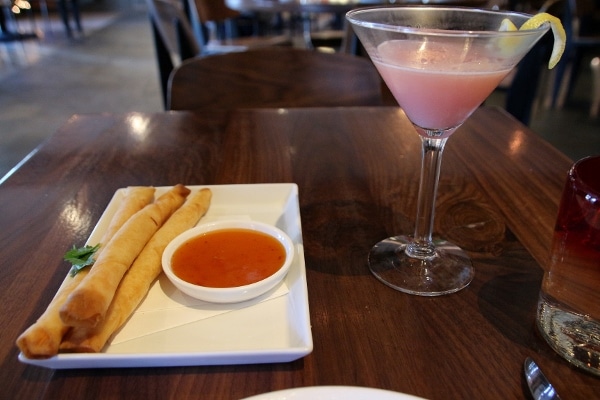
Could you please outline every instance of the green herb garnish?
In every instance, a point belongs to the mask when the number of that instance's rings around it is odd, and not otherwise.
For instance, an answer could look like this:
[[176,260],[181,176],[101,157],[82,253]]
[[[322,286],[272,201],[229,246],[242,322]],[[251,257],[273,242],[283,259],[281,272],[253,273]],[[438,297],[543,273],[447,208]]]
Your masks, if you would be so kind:
[[101,244],[98,244],[94,246],[85,245],[84,247],[78,248],[74,245],[72,249],[66,252],[64,256],[64,260],[69,262],[73,265],[69,273],[73,277],[80,271],[84,268],[93,264],[95,260],[94,255],[99,248]]

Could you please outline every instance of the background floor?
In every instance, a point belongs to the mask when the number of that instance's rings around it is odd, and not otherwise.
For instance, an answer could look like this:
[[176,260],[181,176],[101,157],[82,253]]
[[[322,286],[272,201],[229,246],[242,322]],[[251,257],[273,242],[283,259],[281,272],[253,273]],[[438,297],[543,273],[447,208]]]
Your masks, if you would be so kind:
[[0,44],[0,178],[47,137],[53,133],[74,114],[109,112],[116,113],[132,111],[155,112],[163,110],[150,26],[145,11],[132,11],[124,13],[102,11],[83,13],[84,36],[67,40],[62,25],[56,24],[51,35],[47,33],[42,40],[31,40],[20,43]]

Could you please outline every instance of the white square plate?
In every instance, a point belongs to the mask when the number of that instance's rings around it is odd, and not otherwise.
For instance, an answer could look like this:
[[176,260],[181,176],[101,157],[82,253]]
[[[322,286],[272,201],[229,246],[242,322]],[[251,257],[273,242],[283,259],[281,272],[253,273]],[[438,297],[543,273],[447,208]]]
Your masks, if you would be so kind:
[[[25,363],[54,369],[214,365],[290,362],[309,354],[313,347],[310,325],[306,277],[297,186],[293,184],[250,184],[242,185],[188,186],[193,192],[207,186],[213,194],[209,210],[201,222],[217,219],[232,218],[246,218],[271,224],[285,231],[293,240],[296,250],[295,258],[285,282],[290,291],[285,295],[195,322],[152,333],[116,344],[109,343],[102,353],[61,354],[45,360],[29,359],[19,353],[19,360]],[[115,193],[88,240],[90,244],[97,242],[104,232],[124,195],[124,189],[119,189]],[[170,187],[157,187],[156,197],[165,192]]]

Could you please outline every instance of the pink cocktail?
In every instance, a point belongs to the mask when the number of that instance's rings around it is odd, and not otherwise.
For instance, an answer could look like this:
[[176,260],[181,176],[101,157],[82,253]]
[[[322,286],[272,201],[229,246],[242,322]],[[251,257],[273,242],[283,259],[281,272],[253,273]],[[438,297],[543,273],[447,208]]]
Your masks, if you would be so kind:
[[422,138],[422,166],[414,234],[389,237],[376,244],[369,254],[369,268],[378,279],[392,288],[411,294],[433,296],[455,292],[467,286],[472,280],[474,273],[470,259],[459,247],[442,239],[432,239],[434,209],[443,149],[447,140],[496,87],[499,83],[550,28],[547,22],[537,29],[509,31],[503,29],[508,19],[518,28],[532,16],[513,12],[501,12],[455,7],[379,7],[353,10],[347,14],[347,18],[392,93]]
[[[456,42],[442,43],[434,42],[423,45],[417,42],[407,43],[403,41],[386,41],[378,46],[380,58],[373,62],[394,96],[415,125],[419,127],[440,127],[447,131],[459,126],[483,101],[497,87],[499,83],[511,70],[495,63],[493,59],[475,56],[482,53],[484,49],[472,49],[473,56],[467,60],[456,56],[461,50]],[[428,68],[422,68],[426,63]]]

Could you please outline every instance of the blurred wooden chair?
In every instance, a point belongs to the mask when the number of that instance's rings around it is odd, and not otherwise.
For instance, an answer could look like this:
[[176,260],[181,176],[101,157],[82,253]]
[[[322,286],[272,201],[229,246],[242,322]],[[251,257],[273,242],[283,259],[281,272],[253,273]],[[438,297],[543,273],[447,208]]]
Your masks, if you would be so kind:
[[286,45],[291,46],[292,42],[290,37],[285,35],[257,35],[238,37],[236,26],[236,20],[242,15],[237,11],[232,9],[227,6],[224,0],[183,0],[197,40],[203,45],[205,53],[215,54],[236,51],[243,51],[255,48]]
[[382,105],[381,80],[374,66],[368,59],[345,54],[330,54],[301,49],[283,48],[269,48],[197,58],[187,60],[173,71],[169,83],[168,110],[190,110],[202,108],[240,108],[275,107],[279,108],[294,107],[373,106]]
[[164,105],[167,106],[168,79],[173,69],[189,58],[232,52],[246,51],[253,48],[268,47],[283,44],[279,41],[272,41],[267,37],[263,40],[242,40],[238,42],[232,41],[227,44],[210,46],[198,41],[185,8],[188,0],[147,0],[149,14],[154,40]]
[[168,80],[173,69],[187,59],[201,55],[201,48],[196,39],[183,8],[183,4],[177,0],[147,0],[148,9],[152,30],[157,60],[162,94],[165,107],[167,103]]

